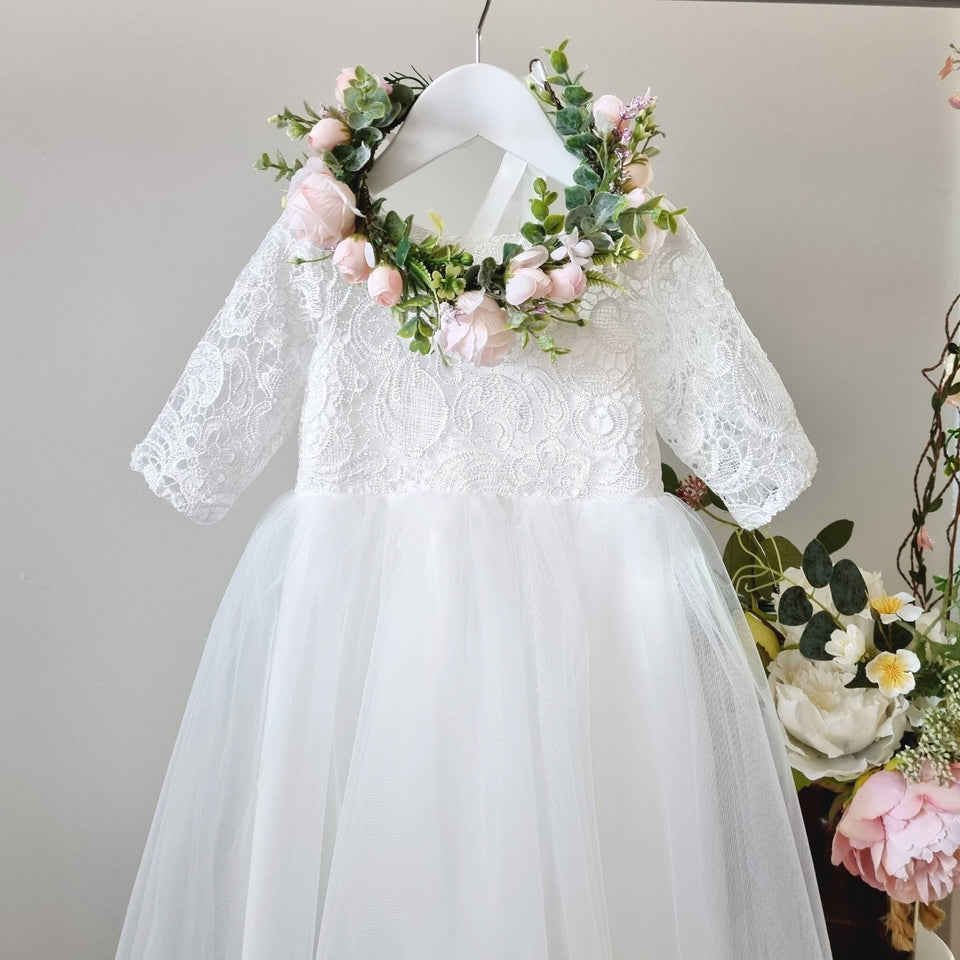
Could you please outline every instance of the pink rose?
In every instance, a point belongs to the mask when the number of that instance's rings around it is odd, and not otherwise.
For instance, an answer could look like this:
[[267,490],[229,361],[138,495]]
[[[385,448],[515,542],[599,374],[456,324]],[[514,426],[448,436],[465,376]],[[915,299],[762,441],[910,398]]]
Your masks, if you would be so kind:
[[653,176],[652,164],[650,162],[642,163],[638,162],[629,164],[624,169],[625,182],[624,187],[625,192],[645,188],[652,182]]
[[366,281],[375,265],[375,254],[372,246],[363,234],[355,234],[341,240],[334,250],[332,262],[339,270],[342,277],[349,283],[354,284]]
[[307,137],[310,146],[315,152],[332,151],[334,147],[349,142],[351,138],[350,128],[343,122],[333,117],[327,117],[318,121],[311,130]]
[[506,324],[506,314],[494,299],[481,290],[465,292],[457,298],[454,305],[444,304],[441,310],[441,324],[435,338],[439,346],[446,351],[460,354],[464,360],[482,366],[493,366],[499,364],[515,342],[517,336]]
[[549,300],[561,304],[567,303],[581,296],[587,286],[587,278],[581,266],[574,262],[568,262],[562,267],[550,271],[548,275],[550,280],[550,286],[546,295]]
[[534,297],[542,298],[546,296],[551,286],[551,280],[543,270],[531,267],[521,267],[517,269],[511,269],[507,280],[505,298],[509,304],[516,306]]
[[403,281],[402,276],[398,269],[390,265],[382,264],[372,270],[367,280],[368,291],[372,299],[376,301],[381,307],[392,307],[400,301],[403,289]]
[[331,249],[347,234],[352,231],[355,223],[356,197],[346,184],[336,179],[320,158],[312,157],[294,174],[286,198],[285,211],[297,238],[309,241],[312,245],[325,249]]
[[344,106],[344,93],[352,81],[356,79],[356,73],[355,68],[344,68],[338,75],[335,82],[335,97],[340,106]]
[[[882,770],[871,775],[855,793],[839,822],[833,843],[832,864],[844,866],[871,886],[904,903],[937,901],[949,895],[960,879],[960,784],[954,782],[944,786],[937,784],[928,761],[924,761],[920,783],[909,783],[897,770]],[[951,767],[954,777],[960,776],[960,763]]]
[[607,94],[600,97],[593,102],[593,111],[596,128],[600,136],[605,136],[613,131],[621,132],[624,121],[623,115],[626,110],[625,104],[616,96]]

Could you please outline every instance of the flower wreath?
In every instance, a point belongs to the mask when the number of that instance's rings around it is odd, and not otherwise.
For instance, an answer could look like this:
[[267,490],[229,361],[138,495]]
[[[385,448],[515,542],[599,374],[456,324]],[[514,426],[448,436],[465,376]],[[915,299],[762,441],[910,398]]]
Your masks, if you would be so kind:
[[296,140],[306,139],[313,153],[288,164],[278,150],[274,161],[265,152],[254,166],[277,171],[275,180],[290,179],[283,207],[296,236],[328,252],[313,260],[294,258],[295,265],[331,258],[346,283],[366,283],[371,297],[381,306],[391,308],[411,351],[427,354],[433,349],[460,354],[464,360],[489,367],[500,362],[519,337],[523,348],[532,340],[555,362],[558,355],[569,353],[548,331],[553,323],[587,324],[577,310],[589,285],[616,285],[601,266],[652,256],[661,246],[666,230],[676,232],[678,218],[686,209],[669,210],[646,191],[652,179],[651,159],[660,152],[649,143],[661,133],[653,116],[657,98],[648,92],[625,103],[611,94],[596,99],[569,70],[565,42],[547,51],[553,74],[548,76],[541,60],[533,60],[527,83],[554,124],[567,149],[580,159],[572,185],[564,189],[565,214],[550,210],[559,195],[538,177],[530,204],[532,217],[519,231],[530,246],[506,242],[500,261],[488,256],[478,262],[468,250],[442,240],[444,225],[438,214],[430,213],[436,232],[417,242],[410,237],[414,218],[383,210],[384,198],[372,199],[365,182],[379,147],[402,122],[430,80],[414,69],[413,75],[391,74],[383,80],[360,66],[342,71],[336,82],[336,106],[314,111],[305,100],[306,118],[285,109],[268,120]]

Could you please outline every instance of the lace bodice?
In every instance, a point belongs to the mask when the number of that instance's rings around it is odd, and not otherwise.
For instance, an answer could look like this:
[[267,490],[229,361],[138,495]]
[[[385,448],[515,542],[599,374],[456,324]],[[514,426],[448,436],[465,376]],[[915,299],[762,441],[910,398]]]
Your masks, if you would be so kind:
[[[291,257],[316,257],[319,251],[293,239],[282,214],[244,268],[193,354],[154,425],[133,452],[132,467],[142,473],[152,489],[193,520],[206,524],[222,517],[299,421],[298,491],[320,493],[355,492],[390,493],[421,489],[561,498],[633,498],[663,493],[657,431],[679,456],[722,497],[736,520],[748,528],[763,525],[811,482],[817,460],[781,380],[736,307],[708,253],[685,216],[655,256],[612,272],[618,287],[591,287],[581,313],[591,321],[585,328],[562,324],[555,336],[573,351],[553,363],[534,346],[514,349],[500,365],[488,368],[409,352],[390,312],[371,303],[364,285],[347,286],[328,261],[294,266]],[[453,237],[477,255],[499,254],[506,236],[488,239]]]

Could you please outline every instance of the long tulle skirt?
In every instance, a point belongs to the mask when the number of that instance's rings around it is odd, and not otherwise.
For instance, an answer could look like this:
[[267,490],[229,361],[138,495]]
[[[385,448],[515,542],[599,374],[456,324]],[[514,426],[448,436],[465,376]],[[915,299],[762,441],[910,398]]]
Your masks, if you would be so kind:
[[831,954],[797,801],[762,665],[713,541],[697,514],[673,497],[580,501],[416,491],[395,495],[284,493],[256,527],[225,594],[210,632],[169,765],[122,931],[118,960],[819,960]]

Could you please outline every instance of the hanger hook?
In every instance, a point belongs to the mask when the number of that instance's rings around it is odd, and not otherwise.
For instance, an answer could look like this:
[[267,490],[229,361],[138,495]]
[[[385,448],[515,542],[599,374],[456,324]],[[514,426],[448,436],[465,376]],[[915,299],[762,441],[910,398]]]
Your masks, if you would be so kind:
[[486,0],[476,31],[476,62],[480,64],[481,48],[481,38],[483,26],[488,12],[492,2],[492,0]]

